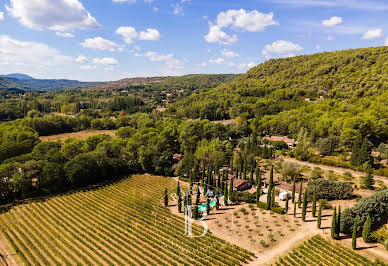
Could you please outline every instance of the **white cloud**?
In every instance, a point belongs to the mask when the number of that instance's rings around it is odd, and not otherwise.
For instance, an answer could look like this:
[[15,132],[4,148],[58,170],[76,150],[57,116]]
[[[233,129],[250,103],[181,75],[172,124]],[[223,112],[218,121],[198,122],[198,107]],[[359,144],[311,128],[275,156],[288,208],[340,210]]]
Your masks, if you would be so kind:
[[294,56],[294,53],[302,50],[303,49],[300,45],[293,43],[289,41],[279,40],[277,40],[271,44],[267,44],[262,51],[262,54],[267,58],[269,58],[274,54],[284,57],[290,56]]
[[174,4],[171,5],[173,9],[173,14],[176,15],[183,15],[183,9],[182,5],[181,5],[178,3]]
[[139,39],[142,40],[148,40],[153,41],[160,40],[160,34],[158,30],[149,28],[145,31],[141,31],[140,34]]
[[237,67],[238,68],[242,70],[246,70],[254,67],[255,65],[256,67],[256,63],[252,62],[248,63],[246,63],[238,64]]
[[138,34],[135,28],[131,27],[121,26],[123,27],[119,27],[116,31],[116,34],[118,34],[122,36],[125,42],[129,44],[131,43],[137,38]]
[[367,33],[366,31],[362,37],[364,39],[381,39],[383,36],[383,32],[381,28],[377,28],[377,29],[372,30],[368,30]]
[[334,16],[329,19],[325,20],[322,21],[322,25],[326,27],[332,27],[338,25],[342,23],[342,17]]
[[216,59],[211,59],[208,61],[209,63],[220,64],[225,64],[225,60],[224,58],[220,58],[220,57]]
[[149,51],[147,52],[142,54],[138,53],[135,53],[135,56],[140,56],[148,58],[150,61],[155,62],[164,62],[167,66],[168,68],[173,69],[179,69],[183,68],[183,62],[175,58],[173,54],[171,54],[163,55],[153,51]]
[[86,48],[98,50],[104,50],[111,51],[111,52],[115,51],[118,46],[117,44],[109,40],[107,40],[101,37],[96,37],[94,38],[90,38],[83,40],[85,41],[80,44],[85,48]]
[[0,73],[9,73],[16,72],[29,73],[37,77],[45,76],[49,75],[54,76],[59,76],[57,73],[71,64],[74,60],[73,58],[64,55],[58,50],[43,43],[17,40],[5,35],[0,35]]
[[119,63],[117,59],[110,57],[105,57],[103,58],[95,58],[93,59],[93,63],[97,64],[110,65],[108,66],[118,65]]
[[75,62],[80,63],[88,63],[89,61],[87,57],[81,55],[79,56],[75,59]]
[[231,26],[233,28],[239,29],[244,31],[255,32],[264,31],[265,27],[272,25],[279,25],[279,23],[273,20],[273,16],[274,16],[272,12],[267,14],[259,12],[256,10],[249,12],[243,9],[238,10],[229,10],[226,12],[222,12],[218,14],[217,19],[217,25],[222,28]]
[[238,10],[229,10],[225,12],[220,12],[217,17],[216,24],[209,24],[209,33],[205,36],[205,40],[210,43],[230,44],[237,41],[237,35],[228,35],[222,28],[229,28],[233,30],[245,31],[252,32],[257,32],[264,31],[267,26],[275,25],[279,25],[279,23],[273,19],[274,14],[272,12],[267,14],[255,10],[248,12],[243,9]]
[[0,12],[0,21],[4,20],[4,12]]
[[19,20],[19,22],[29,28],[37,30],[49,29],[55,31],[64,31],[78,29],[90,29],[100,27],[96,20],[85,8],[82,3],[78,0],[10,0],[10,6],[6,6],[7,11],[9,12],[11,16]]
[[221,54],[225,57],[232,58],[239,57],[239,54],[233,51],[232,51],[225,49],[221,51]]
[[388,36],[385,40],[385,46],[388,46]]
[[229,35],[223,31],[222,30],[219,26],[215,25],[211,25],[209,29],[209,33],[206,35],[205,36],[205,40],[209,43],[217,43],[226,44],[228,45],[233,43],[237,41],[238,40],[237,35]]
[[56,35],[61,37],[68,38],[74,38],[74,35],[72,33],[62,32],[56,32]]

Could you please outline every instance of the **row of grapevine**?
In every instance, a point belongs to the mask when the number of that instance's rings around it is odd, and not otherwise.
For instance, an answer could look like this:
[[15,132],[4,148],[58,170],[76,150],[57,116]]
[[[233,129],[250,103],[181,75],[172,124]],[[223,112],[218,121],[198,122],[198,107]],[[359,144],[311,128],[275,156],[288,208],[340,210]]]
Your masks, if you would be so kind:
[[332,241],[329,241],[318,235],[317,235],[301,244],[290,252],[286,256],[279,258],[275,265],[344,265],[348,266],[355,265],[385,265],[384,263],[378,260],[374,262],[352,250]]
[[[28,265],[205,265],[239,265],[250,260],[254,254],[239,247],[227,243],[208,232],[203,237],[191,238],[184,236],[184,218],[174,215],[158,202],[163,198],[162,188],[174,188],[176,184],[175,180],[147,175],[137,175],[116,183],[76,193],[54,197],[43,202],[35,202],[18,206],[0,215],[1,231],[24,263]],[[203,228],[197,224],[193,224],[193,234],[201,235]]]

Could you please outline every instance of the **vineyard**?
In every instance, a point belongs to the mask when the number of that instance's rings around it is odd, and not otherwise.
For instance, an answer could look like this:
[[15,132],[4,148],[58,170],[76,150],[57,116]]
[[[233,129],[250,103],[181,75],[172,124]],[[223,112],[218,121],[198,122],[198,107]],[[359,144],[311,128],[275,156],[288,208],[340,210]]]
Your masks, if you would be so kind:
[[385,265],[385,264],[377,260],[373,262],[359,254],[339,244],[326,240],[320,236],[317,235],[309,239],[290,252],[287,256],[280,258],[276,264],[277,265]]
[[[35,202],[17,206],[0,216],[1,228],[3,234],[23,262],[27,265],[165,265],[186,265],[190,264],[203,265],[215,264],[220,265],[239,265],[250,260],[254,254],[207,233],[203,237],[191,238],[184,236],[185,224],[184,218],[171,214],[168,208],[161,206],[160,202],[166,187],[172,190],[176,187],[176,182],[170,179],[148,175],[136,175],[115,183],[71,194],[58,196],[41,202]],[[193,233],[201,234],[203,227],[194,223]]]

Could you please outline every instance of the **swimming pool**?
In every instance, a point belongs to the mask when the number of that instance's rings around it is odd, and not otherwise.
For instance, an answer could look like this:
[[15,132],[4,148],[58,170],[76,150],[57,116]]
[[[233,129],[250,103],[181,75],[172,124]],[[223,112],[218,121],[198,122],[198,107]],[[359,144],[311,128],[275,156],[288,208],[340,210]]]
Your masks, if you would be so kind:
[[[206,212],[206,206],[207,204],[205,203],[199,206],[198,207],[198,211],[201,212]],[[210,201],[210,206],[211,208],[215,206],[216,204],[216,202],[214,201]]]

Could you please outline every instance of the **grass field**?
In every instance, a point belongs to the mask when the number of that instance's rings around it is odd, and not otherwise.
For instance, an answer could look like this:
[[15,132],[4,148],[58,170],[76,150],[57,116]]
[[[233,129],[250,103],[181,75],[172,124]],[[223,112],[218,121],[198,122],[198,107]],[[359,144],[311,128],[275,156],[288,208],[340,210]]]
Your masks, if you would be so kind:
[[[20,258],[27,265],[186,265],[190,264],[203,265],[239,265],[249,261],[253,254],[214,236],[208,232],[204,237],[190,238],[184,236],[184,218],[172,214],[168,209],[160,204],[166,187],[173,191],[176,186],[176,180],[148,175],[136,175],[115,183],[97,188],[71,194],[58,196],[39,202],[35,202],[17,206],[7,212],[0,215],[1,231]],[[203,231],[200,225],[194,224],[193,231],[199,234]]]
[[117,137],[115,136],[117,130],[85,130],[83,131],[68,133],[66,133],[48,136],[42,136],[41,135],[40,140],[44,142],[51,141],[59,141],[63,143],[64,142],[68,139],[70,138],[74,138],[84,140],[89,137],[92,136],[100,134],[105,134],[110,136],[113,138]]
[[379,261],[372,262],[372,261],[355,252],[354,251],[334,242],[326,240],[320,236],[317,235],[301,244],[287,255],[279,259],[276,263],[276,265],[385,265],[383,262]]

